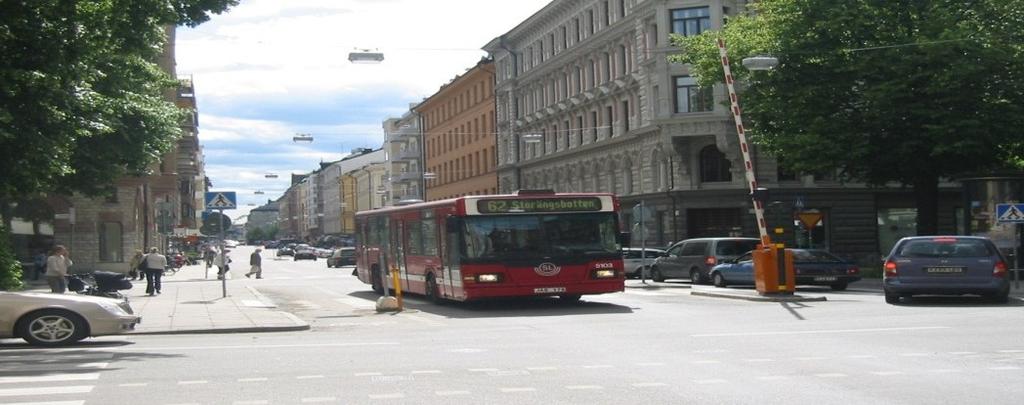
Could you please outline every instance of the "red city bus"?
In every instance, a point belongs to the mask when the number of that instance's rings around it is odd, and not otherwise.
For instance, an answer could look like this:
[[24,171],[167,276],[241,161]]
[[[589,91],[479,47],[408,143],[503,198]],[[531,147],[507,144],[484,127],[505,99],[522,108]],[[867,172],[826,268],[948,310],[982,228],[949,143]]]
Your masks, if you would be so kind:
[[463,301],[502,297],[555,296],[572,302],[584,295],[624,291],[624,276],[621,247],[629,234],[619,233],[619,203],[613,194],[557,194],[552,191],[538,191],[523,191],[509,195],[471,196],[360,212],[356,214],[357,234],[356,260],[358,278],[379,293],[383,292],[382,272],[397,269],[402,290],[424,295],[433,301],[448,300]]

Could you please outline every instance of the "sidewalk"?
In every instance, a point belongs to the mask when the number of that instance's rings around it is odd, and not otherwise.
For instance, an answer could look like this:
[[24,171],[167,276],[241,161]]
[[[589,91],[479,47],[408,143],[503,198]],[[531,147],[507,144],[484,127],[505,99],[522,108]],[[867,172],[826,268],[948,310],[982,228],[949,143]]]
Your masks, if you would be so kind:
[[[145,293],[146,281],[133,281],[133,288],[121,292],[129,297],[129,302],[135,313],[142,317],[142,321],[131,334],[184,334],[207,333],[242,333],[309,330],[309,324],[290,313],[278,310],[275,304],[243,279],[227,280],[227,297],[223,299],[221,281],[216,279],[216,268],[211,269],[209,280],[204,278],[205,265],[184,266],[176,275],[162,277],[162,294],[148,297]],[[26,289],[41,289],[48,292],[46,285],[32,282]],[[232,270],[236,277],[241,277],[237,270]]]

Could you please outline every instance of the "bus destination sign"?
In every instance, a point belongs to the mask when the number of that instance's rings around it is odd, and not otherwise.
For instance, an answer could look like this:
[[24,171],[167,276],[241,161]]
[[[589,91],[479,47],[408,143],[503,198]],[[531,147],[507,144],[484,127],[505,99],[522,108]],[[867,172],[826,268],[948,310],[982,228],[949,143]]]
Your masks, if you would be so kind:
[[539,213],[562,212],[583,212],[600,211],[602,207],[601,199],[596,197],[577,197],[575,198],[518,199],[485,199],[477,201],[477,208],[479,212],[485,214],[508,213]]

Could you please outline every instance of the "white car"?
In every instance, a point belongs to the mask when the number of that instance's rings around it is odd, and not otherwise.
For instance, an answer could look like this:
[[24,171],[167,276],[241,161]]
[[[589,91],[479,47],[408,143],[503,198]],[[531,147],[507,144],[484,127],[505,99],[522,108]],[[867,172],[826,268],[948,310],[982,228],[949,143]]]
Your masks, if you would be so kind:
[[239,244],[239,242],[234,240],[224,240],[224,243],[225,247],[230,248],[236,248]]
[[21,338],[33,345],[46,346],[57,346],[70,344],[91,336],[120,334],[134,330],[135,326],[141,322],[141,317],[134,314],[128,303],[124,301],[108,298],[74,294],[63,294],[20,292],[0,292],[0,338]]
[[[624,270],[627,277],[640,277],[642,268],[646,266],[648,270],[647,277],[651,278],[650,269],[659,256],[665,253],[663,249],[649,248],[642,249],[640,248],[627,248],[623,250],[623,258]],[[643,252],[644,258],[640,257]],[[644,259],[645,257],[646,262],[644,265]]]

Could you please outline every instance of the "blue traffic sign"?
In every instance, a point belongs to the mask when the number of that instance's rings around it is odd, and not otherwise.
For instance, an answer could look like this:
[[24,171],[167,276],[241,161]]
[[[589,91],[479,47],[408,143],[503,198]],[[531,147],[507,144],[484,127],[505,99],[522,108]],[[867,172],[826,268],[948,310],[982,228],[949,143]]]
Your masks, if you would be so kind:
[[1009,203],[1005,204],[997,204],[996,209],[996,223],[1024,223],[1024,204],[1014,204]]
[[236,192],[206,192],[205,195],[206,209],[216,209],[220,210],[227,209],[233,209],[237,208]]

